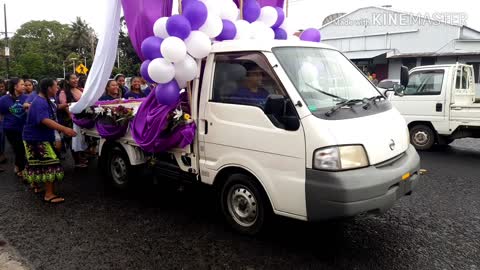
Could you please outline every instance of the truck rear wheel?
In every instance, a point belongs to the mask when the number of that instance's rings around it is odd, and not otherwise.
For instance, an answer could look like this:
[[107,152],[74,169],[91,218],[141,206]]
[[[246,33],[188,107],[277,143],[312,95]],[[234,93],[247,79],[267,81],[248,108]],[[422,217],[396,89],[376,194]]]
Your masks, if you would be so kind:
[[268,199],[259,185],[248,176],[243,174],[232,174],[226,181],[221,190],[220,195],[222,212],[230,226],[235,230],[241,233],[249,235],[254,235],[260,232],[264,226],[271,213],[271,208]]
[[128,157],[122,149],[118,147],[114,147],[111,151],[108,156],[108,162],[107,173],[110,179],[113,186],[119,189],[125,189],[128,187],[130,174],[132,167],[129,162]]
[[421,125],[416,125],[411,128],[410,131],[410,136],[412,145],[418,150],[427,150],[429,149],[434,145],[435,141],[435,133],[430,126],[419,124]]

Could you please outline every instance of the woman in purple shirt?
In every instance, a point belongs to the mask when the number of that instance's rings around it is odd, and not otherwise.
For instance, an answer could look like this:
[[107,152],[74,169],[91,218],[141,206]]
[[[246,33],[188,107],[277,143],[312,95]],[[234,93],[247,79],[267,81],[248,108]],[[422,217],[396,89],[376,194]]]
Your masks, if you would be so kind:
[[25,175],[26,178],[36,189],[38,184],[44,183],[45,187],[44,201],[51,203],[60,203],[64,201],[64,198],[57,196],[54,192],[54,182],[63,180],[64,174],[63,168],[53,146],[55,139],[55,130],[71,137],[77,136],[73,129],[58,124],[56,120],[56,106],[49,100],[56,95],[58,89],[57,82],[52,79],[43,79],[40,84],[40,91],[33,101],[29,109],[27,118],[23,133],[23,141],[27,159],[27,163]]
[[26,113],[23,105],[28,97],[24,93],[24,80],[17,78],[11,78],[8,84],[8,90],[9,94],[0,98],[0,114],[4,117],[3,126],[6,137],[13,149],[15,156],[15,171],[19,177],[23,177],[23,171],[25,167],[25,154],[22,139],[21,139],[26,117]]
[[139,77],[134,77],[132,80],[130,91],[125,94],[124,98],[127,99],[137,99],[146,97],[141,88],[141,78]]

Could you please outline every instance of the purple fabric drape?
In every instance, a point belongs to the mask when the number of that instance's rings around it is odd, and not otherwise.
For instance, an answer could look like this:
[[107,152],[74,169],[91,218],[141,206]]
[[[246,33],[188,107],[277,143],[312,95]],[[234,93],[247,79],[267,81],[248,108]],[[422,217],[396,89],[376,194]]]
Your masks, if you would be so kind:
[[89,129],[93,128],[95,126],[95,122],[93,119],[85,118],[77,118],[74,114],[72,117],[73,124],[74,123],[78,126],[82,128]]
[[173,0],[122,0],[122,5],[131,41],[133,46],[141,60],[145,60],[141,52],[141,45],[144,39],[154,35],[153,30],[153,26],[158,18],[171,16]]
[[[261,7],[267,6],[271,6],[283,8],[285,0],[257,0]],[[236,3],[238,7],[239,5],[239,0],[234,0],[235,4]]]
[[142,149],[147,152],[154,153],[163,152],[173,148],[182,148],[192,143],[195,135],[195,124],[193,123],[177,127],[173,132],[164,132],[169,123],[167,118],[169,113],[177,107],[177,104],[167,106],[158,103],[154,94],[150,94],[141,104],[135,117],[131,123],[131,133],[133,138]]
[[101,121],[97,121],[95,126],[96,126],[97,131],[101,137],[106,139],[109,140],[115,140],[120,138],[124,136],[125,135],[129,125],[128,124],[124,125],[115,125],[103,123]]

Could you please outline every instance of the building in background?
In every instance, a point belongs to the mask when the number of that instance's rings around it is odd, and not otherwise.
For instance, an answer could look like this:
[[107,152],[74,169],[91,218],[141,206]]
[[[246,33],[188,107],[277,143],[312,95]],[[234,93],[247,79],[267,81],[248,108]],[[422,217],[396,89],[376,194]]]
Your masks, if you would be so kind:
[[320,28],[322,35],[322,42],[335,47],[340,50],[363,70],[377,74],[377,79],[400,79],[400,67],[404,65],[410,68],[417,66],[437,64],[464,63],[472,64],[475,69],[477,92],[480,91],[480,32],[466,26],[467,14],[457,13],[410,14],[382,7],[365,7],[336,18],[327,23]]

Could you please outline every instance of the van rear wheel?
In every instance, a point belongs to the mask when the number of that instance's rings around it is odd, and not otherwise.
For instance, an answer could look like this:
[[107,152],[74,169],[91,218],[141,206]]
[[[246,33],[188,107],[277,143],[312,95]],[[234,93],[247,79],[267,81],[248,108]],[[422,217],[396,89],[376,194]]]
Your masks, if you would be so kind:
[[418,150],[427,150],[431,148],[434,144],[435,142],[435,133],[432,128],[426,125],[414,125],[410,130],[410,140],[413,146]]
[[126,154],[122,149],[118,147],[114,147],[111,151],[108,156],[108,160],[107,173],[110,179],[112,184],[115,188],[122,189],[126,189],[129,185],[130,176],[132,168]]
[[226,181],[221,190],[220,195],[222,212],[230,226],[235,230],[241,233],[249,235],[254,235],[259,233],[265,225],[271,213],[271,208],[268,200],[261,187],[247,175],[241,174],[232,174]]

